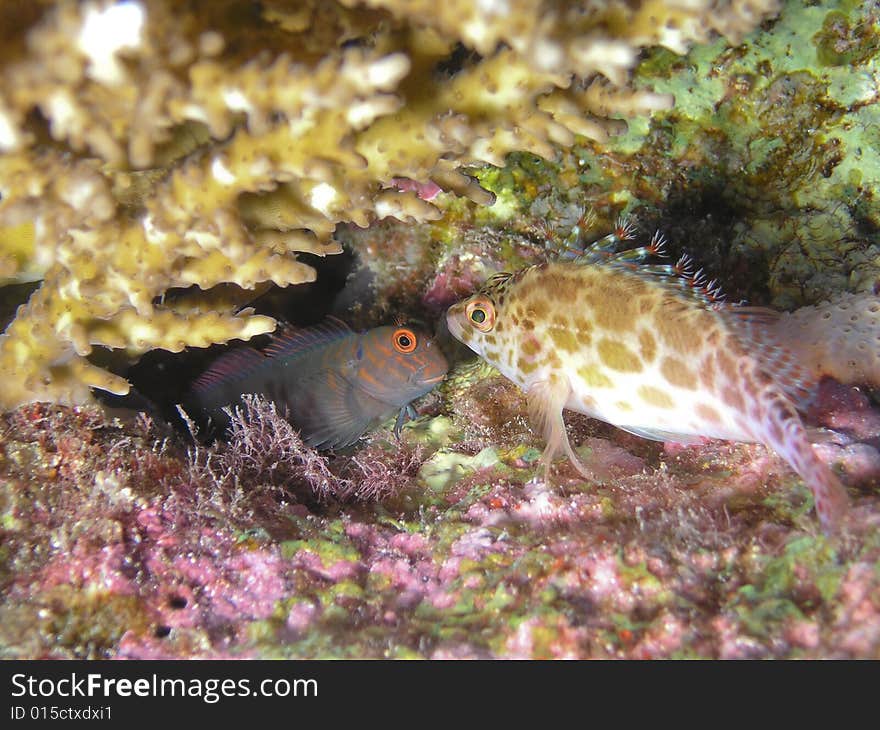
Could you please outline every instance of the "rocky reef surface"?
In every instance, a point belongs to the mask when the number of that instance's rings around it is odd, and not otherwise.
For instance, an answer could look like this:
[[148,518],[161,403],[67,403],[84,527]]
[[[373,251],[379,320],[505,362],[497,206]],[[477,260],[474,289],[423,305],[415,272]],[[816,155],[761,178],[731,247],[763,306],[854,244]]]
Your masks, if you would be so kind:
[[[779,458],[758,445],[713,442],[690,447],[650,442],[572,413],[566,416],[572,441],[597,475],[590,483],[560,460],[549,485],[534,479],[541,448],[520,390],[437,332],[454,365],[447,382],[416,404],[420,416],[395,439],[388,424],[347,454],[318,455],[264,403],[252,402],[226,442],[194,443],[174,406],[206,356],[195,348],[270,331],[278,319],[309,319],[331,311],[357,326],[371,326],[403,312],[433,323],[488,276],[543,260],[579,221],[600,237],[628,213],[645,239],[661,228],[673,257],[685,251],[734,299],[788,310],[845,291],[878,291],[880,7],[846,0],[706,3],[579,2],[576,16],[547,13],[555,3],[509,2],[505,21],[473,3],[287,2],[193,4],[175,24],[167,2],[128,2],[4,4],[0,131],[0,299],[6,330],[0,338],[0,656],[7,658],[310,657],[477,658],[880,657],[880,414],[874,390],[826,383],[809,416],[817,451],[845,480],[854,508],[841,534],[821,534],[807,489]],[[142,8],[142,29],[102,55],[87,45],[89,27],[113,8]],[[95,399],[104,390],[121,393],[134,386],[129,400]]]

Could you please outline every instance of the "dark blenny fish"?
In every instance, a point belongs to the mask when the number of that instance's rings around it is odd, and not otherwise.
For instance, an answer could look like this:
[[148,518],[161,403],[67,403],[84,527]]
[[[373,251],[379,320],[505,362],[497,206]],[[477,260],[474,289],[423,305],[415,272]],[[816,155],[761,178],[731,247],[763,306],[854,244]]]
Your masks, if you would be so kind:
[[298,430],[305,443],[316,448],[333,449],[349,446],[368,430],[398,410],[397,429],[401,425],[412,401],[428,392],[445,377],[448,365],[444,355],[428,334],[408,326],[382,326],[358,334],[338,319],[330,318],[318,325],[305,328],[285,328],[275,335],[271,344],[263,350],[241,348],[223,355],[195,381],[184,406],[193,416],[207,416],[215,429],[226,428],[229,418],[222,408],[239,404],[241,394],[259,394],[274,402]]

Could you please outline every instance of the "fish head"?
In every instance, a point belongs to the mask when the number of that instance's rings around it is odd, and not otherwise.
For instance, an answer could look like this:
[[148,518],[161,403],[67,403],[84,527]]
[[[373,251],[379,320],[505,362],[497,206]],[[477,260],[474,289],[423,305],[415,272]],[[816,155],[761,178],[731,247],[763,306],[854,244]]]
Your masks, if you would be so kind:
[[450,307],[447,312],[446,318],[450,333],[477,354],[489,360],[486,352],[492,350],[497,342],[499,326],[503,321],[503,309],[506,285],[511,278],[511,274],[501,273],[491,277],[479,291],[470,297]]
[[444,379],[449,367],[445,356],[430,334],[418,328],[403,324],[396,326],[384,326],[373,329],[365,333],[358,347],[359,372],[359,385],[371,396],[385,403],[402,406],[428,392]]

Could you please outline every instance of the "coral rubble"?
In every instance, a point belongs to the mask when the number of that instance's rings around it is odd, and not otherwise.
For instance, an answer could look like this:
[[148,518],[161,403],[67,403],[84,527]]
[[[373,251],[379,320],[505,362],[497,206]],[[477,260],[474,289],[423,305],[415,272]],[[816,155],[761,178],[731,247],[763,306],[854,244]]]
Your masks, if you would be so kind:
[[[600,140],[621,127],[619,117],[668,106],[671,97],[631,87],[628,75],[642,47],[660,44],[678,53],[718,31],[735,40],[778,8],[774,0],[668,3],[589,0],[568,5],[535,1],[480,3],[266,1],[258,4],[236,0],[179,4],[165,0],[65,0],[55,3],[6,3],[0,11],[0,27],[5,28],[0,87],[0,283],[41,281],[0,338],[0,368],[7,374],[0,405],[7,408],[32,400],[85,403],[92,387],[124,394],[129,383],[88,360],[95,346],[119,349],[134,357],[156,347],[173,351],[271,331],[275,321],[244,308],[253,289],[266,281],[283,286],[312,280],[315,270],[296,257],[299,252],[326,254],[340,250],[332,235],[339,222],[366,225],[386,216],[422,221],[437,218],[440,210],[404,181],[425,182],[485,204],[493,197],[461,168],[504,164],[508,152],[520,150],[548,157],[579,134]],[[195,286],[206,290],[225,284],[224,297],[166,298],[170,290]]]

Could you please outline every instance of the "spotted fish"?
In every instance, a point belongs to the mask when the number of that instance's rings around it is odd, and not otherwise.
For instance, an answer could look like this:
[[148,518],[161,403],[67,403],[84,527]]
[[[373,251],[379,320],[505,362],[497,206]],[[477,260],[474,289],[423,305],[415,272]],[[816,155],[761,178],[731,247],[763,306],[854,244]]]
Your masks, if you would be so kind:
[[306,328],[285,328],[275,335],[270,345],[262,350],[246,348],[234,350],[222,356],[194,382],[184,406],[188,412],[208,417],[215,428],[223,428],[229,422],[223,407],[240,403],[240,396],[246,393],[261,394],[284,409],[306,444],[319,448],[342,448],[353,443],[370,428],[397,410],[399,414],[396,429],[400,427],[412,401],[428,392],[444,378],[448,368],[446,358],[431,337],[416,328],[404,326],[382,326],[358,334],[336,318],[329,318],[319,325]]
[[830,530],[844,515],[848,502],[845,489],[827,465],[815,455],[800,417],[809,404],[823,374],[880,384],[880,363],[876,355],[880,330],[880,304],[874,295],[848,295],[834,304],[788,315],[761,308],[721,303],[715,283],[691,273],[686,259],[671,267],[641,264],[649,254],[662,254],[662,238],[656,237],[648,247],[617,253],[616,244],[630,236],[629,228],[623,227],[567,261],[563,257],[511,274],[493,275],[478,293],[448,309],[447,320],[451,333],[526,391],[531,412],[544,431],[547,443],[542,459],[546,479],[553,456],[561,449],[584,475],[590,474],[574,453],[564,428],[564,407],[607,422],[642,437],[688,443],[704,437],[763,443],[781,455],[812,489],[821,525]]

